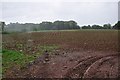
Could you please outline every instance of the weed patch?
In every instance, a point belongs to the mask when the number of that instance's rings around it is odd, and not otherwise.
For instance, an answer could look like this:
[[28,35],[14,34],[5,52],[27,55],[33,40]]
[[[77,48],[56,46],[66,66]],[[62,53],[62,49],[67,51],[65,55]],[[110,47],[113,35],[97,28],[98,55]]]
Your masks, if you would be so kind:
[[36,58],[32,55],[27,55],[16,51],[10,50],[3,50],[2,53],[2,64],[3,68],[2,66],[3,73],[8,69],[16,65],[20,66],[18,67],[23,67],[25,64],[30,62],[34,60]]

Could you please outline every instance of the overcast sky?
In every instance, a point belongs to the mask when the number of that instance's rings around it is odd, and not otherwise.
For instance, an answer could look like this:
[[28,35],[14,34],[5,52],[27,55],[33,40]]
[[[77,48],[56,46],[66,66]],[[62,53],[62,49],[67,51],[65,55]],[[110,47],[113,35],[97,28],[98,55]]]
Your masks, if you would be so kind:
[[41,1],[33,0],[26,0],[26,2],[23,1],[25,0],[22,0],[18,2],[18,0],[12,0],[12,2],[9,0],[5,0],[0,3],[0,15],[1,15],[0,19],[6,22],[7,23],[13,22],[28,23],[39,23],[43,21],[50,21],[52,22],[57,20],[61,20],[65,21],[74,20],[81,26],[82,25],[86,25],[91,24],[89,25],[97,24],[102,25],[106,23],[111,23],[112,25],[116,23],[118,20],[118,0],[104,0],[100,1],[96,0],[76,0],[48,0],[39,0]]

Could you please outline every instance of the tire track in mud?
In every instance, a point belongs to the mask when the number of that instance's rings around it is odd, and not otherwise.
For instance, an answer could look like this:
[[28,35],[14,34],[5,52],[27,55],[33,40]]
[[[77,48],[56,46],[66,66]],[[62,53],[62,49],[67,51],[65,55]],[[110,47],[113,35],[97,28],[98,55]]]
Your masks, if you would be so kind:
[[[104,57],[96,61],[91,65],[88,67],[83,76],[83,78],[91,78],[95,77],[97,73],[100,73],[99,68],[103,67],[104,64],[105,66],[105,62],[109,63],[108,62],[110,63],[106,65],[107,69],[106,70],[107,73],[105,74],[104,72],[104,77],[106,78],[111,77],[109,75],[111,74],[110,70],[112,68],[109,68],[115,64],[110,62],[112,61],[109,60],[116,58],[115,56],[107,56],[109,57]],[[113,75],[111,75],[111,76],[112,76]]]
[[[19,72],[21,73],[19,74],[21,77],[28,78],[28,77],[31,78],[61,78],[62,75],[62,78],[84,78],[82,79],[87,78],[105,78],[103,77],[108,78],[108,77],[112,78],[116,78],[118,76],[117,74],[118,66],[117,68],[118,64],[115,62],[119,61],[116,59],[118,58],[118,54],[114,54],[100,55],[94,55],[90,54],[82,57],[79,56],[83,56],[78,54],[77,54],[69,56],[65,55],[67,57],[63,57],[61,53],[62,56],[58,55],[48,55],[47,51],[45,54],[36,59],[33,63],[28,65],[27,68],[26,68]],[[64,72],[59,72],[65,67],[61,65],[64,64],[66,68],[62,71]],[[71,62],[69,61],[70,59],[76,59],[71,61]],[[68,61],[69,65],[65,65],[67,64],[66,61]],[[53,63],[55,62],[55,63],[53,66],[52,63]],[[102,76],[98,76],[102,74],[103,74]],[[58,74],[60,75],[55,75]],[[16,77],[15,75],[14,77]],[[79,57],[76,57],[77,56]]]
[[[116,70],[119,70],[115,67],[118,67],[116,66],[114,66],[114,62],[112,62],[112,59],[114,59],[118,57],[118,55],[116,54],[111,54],[113,55],[99,56],[100,57],[97,56],[89,57],[79,61],[79,62],[75,67],[68,69],[67,73],[63,76],[66,78],[98,78],[99,76],[94,75],[97,73],[101,73],[96,71],[98,71],[98,68],[104,67],[101,65],[105,65],[104,62],[108,62],[110,65],[110,61],[108,60],[111,60],[112,64],[111,63],[110,69],[113,70],[115,71],[114,72],[115,72],[113,75],[112,71],[110,72],[106,73],[108,74],[107,78],[111,77],[111,75],[114,79],[115,78],[119,76],[113,76],[117,74],[117,71]],[[104,75],[102,76],[100,76],[100,78],[107,77]],[[106,71],[109,71],[109,69],[106,69]],[[115,68],[117,69],[115,69],[115,70],[113,69]],[[103,74],[105,74],[104,72]]]

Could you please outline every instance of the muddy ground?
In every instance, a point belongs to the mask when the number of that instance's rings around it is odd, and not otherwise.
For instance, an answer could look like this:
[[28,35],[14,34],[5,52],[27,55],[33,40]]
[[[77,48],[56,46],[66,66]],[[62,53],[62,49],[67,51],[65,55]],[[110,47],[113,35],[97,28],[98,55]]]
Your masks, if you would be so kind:
[[83,51],[76,52],[66,51],[62,51],[58,50],[51,54],[48,54],[47,52],[38,58],[33,62],[28,64],[24,68],[19,70],[15,69],[15,67],[10,71],[7,72],[6,77],[13,78],[118,78],[119,74],[118,76],[118,57],[119,57],[118,53],[114,52],[105,52]]
[[[54,51],[55,52],[50,53],[46,51],[43,55],[38,57],[34,62],[28,64],[24,67],[20,69],[19,70],[16,66],[9,70],[8,69],[4,76],[4,77],[9,78],[118,78],[119,76],[119,67],[118,63],[120,58],[118,51],[118,32],[113,30],[114,31],[79,31],[59,32],[43,32],[29,33],[15,34],[3,35],[3,48],[10,50],[15,50],[19,51],[21,50],[26,54],[31,54],[34,52],[38,52],[39,50],[39,46],[43,45],[54,44],[58,45],[61,47],[59,49]],[[24,45],[20,48],[17,48],[17,45],[19,44]],[[28,45],[31,44],[30,49],[30,51],[28,47],[25,47]],[[31,42],[28,40],[32,40]]]

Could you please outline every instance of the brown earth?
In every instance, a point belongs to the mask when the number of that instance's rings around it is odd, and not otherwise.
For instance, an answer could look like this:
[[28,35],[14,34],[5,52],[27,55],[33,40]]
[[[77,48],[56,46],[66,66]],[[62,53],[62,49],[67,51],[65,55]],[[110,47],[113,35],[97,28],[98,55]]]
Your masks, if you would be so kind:
[[33,62],[28,64],[27,65],[26,67],[20,70],[14,69],[8,72],[13,72],[10,74],[11,73],[6,74],[6,77],[17,78],[118,78],[118,55],[117,53],[103,52],[84,51],[78,52],[71,52],[73,53],[62,51],[57,51],[53,54],[45,55],[45,54],[38,58]]
[[[35,53],[39,51],[39,45],[42,45],[55,44],[60,46],[60,48],[49,55],[45,53],[34,61],[34,62],[27,64],[26,67],[21,68],[23,69],[18,69],[16,66],[9,70],[8,69],[4,76],[4,77],[9,78],[118,78],[119,76],[119,66],[118,64],[119,60],[118,60],[120,56],[119,57],[118,48],[118,35],[117,31],[73,31],[68,32],[53,32],[27,33],[17,34],[3,35],[3,48],[7,49],[20,51],[21,50],[26,54],[30,54],[34,52],[36,52]],[[17,47],[17,44],[22,44],[22,47]]]

